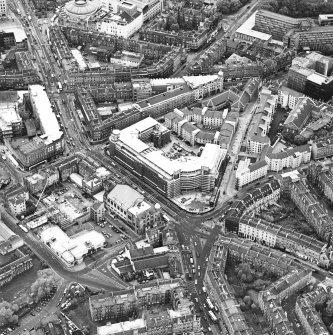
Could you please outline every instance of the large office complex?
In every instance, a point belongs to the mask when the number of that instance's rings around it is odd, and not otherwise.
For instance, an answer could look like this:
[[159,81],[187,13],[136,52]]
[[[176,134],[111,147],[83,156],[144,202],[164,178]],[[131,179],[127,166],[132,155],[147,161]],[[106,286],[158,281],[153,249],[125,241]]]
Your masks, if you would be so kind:
[[135,175],[139,176],[151,184],[168,197],[174,197],[178,195],[183,191],[192,191],[196,190],[208,192],[215,187],[215,183],[219,175],[222,163],[226,155],[226,150],[215,144],[206,144],[200,157],[196,156],[188,156],[173,160],[167,157],[161,148],[170,141],[170,131],[151,117],[145,119],[122,130],[114,130],[110,138],[110,155],[125,164],[132,170]]

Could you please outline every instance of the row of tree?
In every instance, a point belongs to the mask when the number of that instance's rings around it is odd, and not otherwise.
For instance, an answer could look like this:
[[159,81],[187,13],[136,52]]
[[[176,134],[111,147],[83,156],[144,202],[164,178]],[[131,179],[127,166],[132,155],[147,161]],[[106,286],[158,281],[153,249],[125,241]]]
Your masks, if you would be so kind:
[[297,18],[304,17],[316,17],[320,14],[331,14],[333,11],[333,1],[329,0],[318,0],[314,1],[306,0],[270,0],[268,3],[264,4],[262,8],[274,12],[284,15],[293,17]]
[[217,11],[221,12],[223,14],[230,14],[235,12],[250,1],[251,0],[219,0],[217,3]]
[[56,286],[56,278],[55,274],[53,270],[48,268],[48,269],[39,270],[37,273],[37,277],[36,281],[32,284],[31,289],[31,295],[35,301],[38,301],[45,296],[49,294],[54,286]]

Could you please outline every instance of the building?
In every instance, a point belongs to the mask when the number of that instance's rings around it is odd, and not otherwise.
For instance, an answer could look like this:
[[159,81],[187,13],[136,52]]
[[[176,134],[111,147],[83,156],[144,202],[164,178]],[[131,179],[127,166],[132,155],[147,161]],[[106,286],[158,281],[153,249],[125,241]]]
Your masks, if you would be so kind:
[[299,258],[305,260],[307,260],[317,265],[327,268],[333,263],[333,254],[332,247],[326,243],[297,232],[293,230],[267,221],[262,219],[245,215],[240,218],[229,216],[226,217],[225,222],[225,227],[226,231],[236,233],[241,237],[257,243],[263,244],[271,248],[282,250]]
[[152,205],[146,201],[144,196],[130,186],[118,184],[105,196],[104,202],[106,210],[109,214],[115,215],[119,217],[132,227],[134,231],[140,234],[144,234],[147,229],[155,224],[161,217],[160,205],[158,204]]
[[296,334],[294,331],[291,323],[287,317],[282,305],[282,301],[290,296],[310,283],[312,278],[312,270],[301,268],[299,269],[295,269],[290,272],[272,284],[266,289],[259,292],[258,300],[260,309],[261,309],[270,325],[271,329],[273,329],[275,334],[285,334],[292,335]]
[[296,134],[298,134],[308,123],[312,115],[312,112],[315,108],[315,103],[310,98],[306,97],[302,98],[299,98],[294,108],[289,114],[283,125],[284,129],[289,132]]
[[246,185],[266,176],[268,170],[268,166],[266,162],[262,160],[252,164],[250,164],[250,159],[244,159],[246,160],[241,160],[238,165],[238,167],[236,171],[236,180],[235,189],[239,189]]
[[271,91],[263,88],[260,94],[259,106],[257,108],[254,114],[248,127],[247,136],[247,152],[254,154],[260,154],[265,146],[270,143],[268,135],[270,125],[276,110],[278,99],[277,95],[272,95]]
[[327,240],[330,235],[333,226],[333,222],[327,210],[323,205],[315,196],[312,192],[307,186],[307,182],[304,177],[300,176],[299,178],[293,180],[287,175],[281,175],[281,179],[285,179],[285,183],[287,188],[286,190],[289,194],[291,199],[303,214],[305,218],[312,227],[316,232],[322,239]]
[[41,192],[48,187],[55,184],[59,182],[60,179],[58,170],[55,167],[51,166],[50,167],[41,169],[38,172],[28,176],[24,177],[24,183],[27,188],[29,192],[33,194]]
[[2,17],[6,17],[7,15],[7,0],[1,0],[0,3],[0,16]]
[[39,76],[36,70],[22,70],[24,71],[16,70],[3,70],[1,71],[0,72],[0,86],[3,90],[14,89],[27,89],[29,84],[30,85],[35,84],[39,84],[41,81]]
[[271,204],[277,202],[280,196],[281,190],[280,183],[276,180],[272,180],[267,182],[259,188],[253,189],[247,192],[241,197],[231,205],[229,210],[227,213],[228,216],[232,216],[241,217],[246,214],[252,212],[257,213],[263,208],[265,208]]
[[133,100],[133,101],[137,101],[144,100],[152,96],[153,92],[152,91],[152,86],[149,78],[144,78],[140,79],[132,79]]
[[329,332],[322,319],[321,314],[317,311],[316,306],[321,300],[328,296],[333,286],[332,280],[330,278],[326,278],[324,281],[320,282],[316,288],[312,291],[304,294],[297,297],[295,308],[295,312],[300,323],[306,335],[329,335]]
[[14,232],[5,225],[3,221],[0,221],[0,254],[3,256],[8,254],[23,246],[24,242],[22,238],[14,233]]
[[[143,334],[149,334],[153,332],[157,334],[173,333],[180,334],[187,332],[199,334],[201,326],[200,319],[193,312],[194,308],[193,304],[187,296],[181,280],[164,280],[134,287],[130,289],[113,292],[98,296],[91,296],[89,300],[91,316],[94,321],[99,321],[122,317],[127,317],[135,311],[139,311],[143,310],[142,318],[110,325],[103,326],[98,328],[97,334],[102,335],[127,333],[132,334],[138,333]],[[173,308],[166,310],[160,310],[160,305],[171,304]]]
[[64,143],[63,134],[60,130],[58,122],[52,108],[51,104],[43,86],[37,85],[29,85],[29,95],[34,117],[43,135],[34,137],[33,139],[12,139],[9,143],[9,150],[24,169],[29,170],[34,167],[62,155],[64,148]]
[[18,216],[24,214],[25,214],[26,208],[26,202],[29,198],[29,194],[26,188],[19,184],[16,184],[6,189],[4,193],[5,199],[5,204],[9,210],[14,216]]
[[299,167],[303,164],[310,162],[311,158],[311,146],[308,144],[299,146],[292,148],[288,148],[282,151],[278,152],[274,152],[273,148],[269,146],[264,149],[261,156],[264,156],[264,159],[267,164],[268,171],[273,171],[277,172],[281,171],[286,168],[291,168],[295,169]]
[[254,43],[255,42],[263,42],[267,43],[271,42],[272,38],[272,35],[270,30],[259,30],[258,27],[259,22],[258,21],[261,16],[259,12],[259,15],[257,10],[236,30],[235,35],[235,40],[240,42],[244,42],[250,44]]
[[333,23],[333,16],[330,14],[320,14],[319,16],[318,14],[318,19],[319,25],[323,26],[326,25],[332,25]]
[[50,226],[41,232],[40,237],[41,241],[48,246],[57,257],[69,267],[82,263],[83,259],[90,254],[104,248],[105,244],[105,240],[104,236],[100,233],[94,230],[90,231],[83,231],[69,237],[68,235],[57,226]]
[[117,52],[110,57],[110,63],[115,64],[122,65],[130,67],[139,67],[144,57],[143,55],[136,53],[125,51],[121,51],[123,52]]
[[15,277],[20,275],[31,268],[33,265],[31,257],[29,255],[25,254],[19,249],[16,249],[11,252],[5,255],[1,256],[0,269],[0,287],[5,285],[13,280]]
[[293,29],[289,31],[284,35],[283,42],[284,46],[288,48],[295,48],[296,50],[300,50],[304,48],[309,48],[310,50],[325,51],[326,46],[332,41],[333,35],[333,26],[314,26],[304,30],[298,29]]
[[278,102],[283,108],[294,109],[299,99],[305,97],[304,93],[301,93],[285,86],[281,86],[278,91]]
[[317,160],[324,158],[329,157],[333,155],[333,136],[325,138],[321,138],[313,140],[312,149],[312,159]]
[[[143,14],[137,11],[123,10],[121,9],[118,13],[109,12],[105,12],[105,16],[98,12],[98,20],[96,23],[96,28],[100,33],[104,33],[109,35],[113,35],[127,39],[133,35],[142,27],[143,21]],[[122,4],[124,6],[136,7],[124,1]]]
[[6,138],[10,138],[21,135],[23,131],[23,124],[22,119],[19,114],[19,109],[18,96],[17,92],[5,91],[0,93],[0,135],[2,139]]
[[105,204],[98,201],[97,201],[90,207],[90,211],[91,217],[95,222],[99,222],[104,220],[105,218]]
[[180,158],[176,160],[172,160],[164,155],[162,150],[157,149],[156,145],[148,145],[152,141],[157,141],[162,144],[157,147],[161,147],[170,141],[170,131],[150,117],[149,117],[121,131],[115,129],[110,138],[110,143],[109,152],[115,159],[123,162],[133,169],[133,173],[149,183],[162,193],[171,198],[178,195],[182,192],[197,190],[208,192],[214,188],[222,166],[222,163],[226,156],[226,149],[221,149],[219,145],[207,143],[200,157],[196,156],[190,156],[185,159]]
[[[16,41],[14,32],[7,32],[1,31],[0,34],[0,48],[3,50],[7,50],[16,45]],[[7,11],[7,4],[6,6],[7,0],[1,0],[0,5],[0,15],[2,16],[6,15]],[[4,11],[4,9],[5,10],[5,14]],[[4,4],[5,2],[5,6]]]
[[150,20],[157,16],[162,10],[164,6],[164,2],[161,0],[125,0],[127,1],[121,0],[101,0],[102,9],[103,8],[116,14],[120,10],[130,10],[135,6],[137,11],[143,14],[143,21],[145,22]]
[[294,18],[283,15],[265,10],[258,10],[255,15],[255,25],[254,29],[257,31],[272,35],[272,38],[281,41],[283,40],[286,33],[292,29],[307,30],[314,26],[314,20],[307,18]]
[[73,156],[66,157],[52,164],[52,165],[58,172],[60,181],[66,181],[72,173],[78,173],[78,166],[79,158],[75,155],[71,155]]
[[326,101],[332,99],[333,85],[333,76],[328,76],[331,72],[333,58],[323,56],[317,53],[311,53],[304,58],[298,57],[293,60],[293,64],[288,71],[288,78],[287,85],[288,87],[315,99]]

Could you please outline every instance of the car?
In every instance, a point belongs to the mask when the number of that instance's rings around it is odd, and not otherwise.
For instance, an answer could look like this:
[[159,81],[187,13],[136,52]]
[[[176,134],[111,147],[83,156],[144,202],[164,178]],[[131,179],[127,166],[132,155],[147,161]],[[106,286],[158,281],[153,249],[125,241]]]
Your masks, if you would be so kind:
[[199,284],[198,283],[197,279],[195,279],[195,285]]
[[198,273],[198,277],[202,276],[201,275],[200,270]]
[[30,315],[35,316],[35,313],[33,312],[31,312]]
[[198,270],[202,269],[201,268],[199,264],[198,266]]
[[210,261],[209,260],[208,256],[207,258],[206,256],[206,262]]
[[194,298],[195,302],[198,303],[199,303],[199,302],[198,298]]

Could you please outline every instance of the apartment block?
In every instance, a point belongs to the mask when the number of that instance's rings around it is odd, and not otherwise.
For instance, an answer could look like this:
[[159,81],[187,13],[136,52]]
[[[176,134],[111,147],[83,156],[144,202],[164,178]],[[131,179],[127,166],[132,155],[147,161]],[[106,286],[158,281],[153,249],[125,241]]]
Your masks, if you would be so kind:
[[321,138],[313,140],[312,149],[312,159],[317,160],[324,158],[329,157],[333,155],[333,135],[329,137]]
[[272,38],[278,40],[282,41],[285,35],[289,30],[294,29],[308,29],[314,26],[314,20],[307,18],[294,18],[283,15],[265,10],[258,10],[255,17],[255,25],[254,29],[260,32],[272,35]]
[[91,317],[94,322],[101,321],[128,315],[135,310],[141,310],[145,308],[172,303],[172,294],[175,289],[182,286],[182,283],[180,279],[168,280],[153,282],[143,285],[135,286],[131,289],[118,291],[107,293],[103,295],[93,296],[90,297],[89,302]]
[[246,160],[241,160],[238,165],[238,167],[236,171],[236,180],[235,189],[239,189],[248,184],[266,176],[267,175],[268,167],[267,163],[263,160],[259,161],[255,163],[251,164],[249,159],[244,159]]
[[278,91],[278,103],[284,108],[294,109],[299,99],[305,96],[304,94],[292,89],[285,86],[281,86]]
[[299,167],[303,164],[310,162],[311,158],[311,146],[308,144],[299,146],[292,148],[288,148],[282,151],[275,153],[273,148],[270,146],[265,147],[262,153],[263,158],[267,164],[267,171],[273,171],[277,172],[281,171],[286,168],[291,168],[295,169]]
[[275,248],[279,250],[283,250],[301,259],[307,260],[315,264],[328,268],[333,263],[333,254],[332,247],[323,242],[292,230],[275,224],[259,218],[255,218],[245,215],[242,218],[227,216],[225,220],[225,227],[226,231],[236,233],[241,237],[257,243],[262,243],[268,247]]
[[265,208],[270,204],[275,202],[279,200],[281,190],[280,185],[281,184],[275,179],[265,183],[262,187],[247,192],[241,197],[231,205],[229,210],[227,213],[228,216],[232,216],[241,217],[246,214],[254,212],[255,213],[260,211],[260,209]]
[[260,154],[265,146],[270,143],[268,136],[269,131],[271,122],[275,113],[278,101],[278,96],[272,94],[270,90],[266,89],[262,89],[260,93],[260,97],[259,104],[251,121],[248,128],[247,137],[247,152],[249,153]]
[[320,282],[316,288],[310,292],[308,292],[297,297],[295,308],[295,312],[306,335],[328,335],[330,334],[322,319],[321,314],[317,311],[316,306],[321,300],[326,298],[329,293],[330,287],[332,287],[333,283],[330,278],[326,277],[324,281]]

